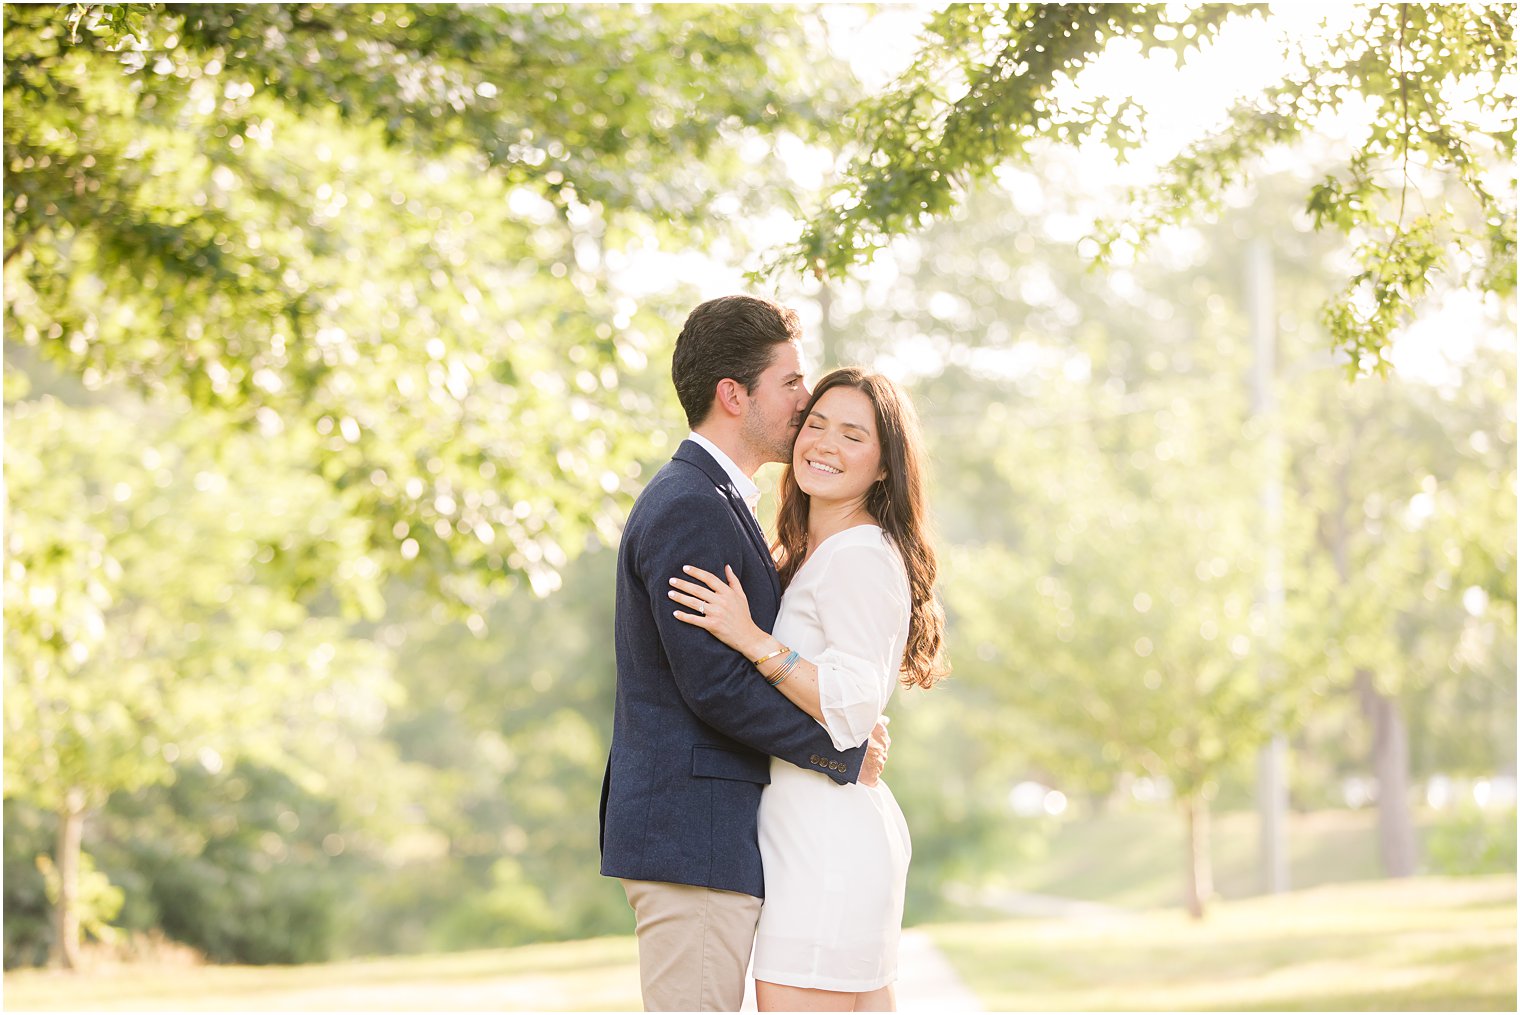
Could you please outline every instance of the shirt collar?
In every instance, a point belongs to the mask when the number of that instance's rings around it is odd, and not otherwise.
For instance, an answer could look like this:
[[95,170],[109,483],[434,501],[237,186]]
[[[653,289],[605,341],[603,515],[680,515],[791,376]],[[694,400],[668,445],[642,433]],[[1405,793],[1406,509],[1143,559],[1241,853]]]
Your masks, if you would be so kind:
[[761,491],[751,478],[745,475],[725,452],[709,439],[693,431],[688,438],[708,452],[723,469],[753,514],[757,509]]

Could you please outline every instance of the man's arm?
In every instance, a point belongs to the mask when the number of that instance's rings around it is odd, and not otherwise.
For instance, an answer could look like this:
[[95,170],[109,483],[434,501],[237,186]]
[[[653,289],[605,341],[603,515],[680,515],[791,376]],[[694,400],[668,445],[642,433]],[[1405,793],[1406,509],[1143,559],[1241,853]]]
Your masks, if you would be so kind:
[[643,519],[633,562],[645,589],[653,619],[681,695],[693,712],[711,727],[756,750],[786,760],[803,768],[821,771],[842,784],[857,781],[866,752],[862,746],[842,751],[835,747],[822,726],[764,683],[750,661],[701,629],[683,623],[674,617],[675,606],[666,596],[669,578],[682,576],[681,566],[691,564],[718,574],[731,564],[742,580],[760,566],[726,503],[715,497],[694,493],[674,498],[654,516]]

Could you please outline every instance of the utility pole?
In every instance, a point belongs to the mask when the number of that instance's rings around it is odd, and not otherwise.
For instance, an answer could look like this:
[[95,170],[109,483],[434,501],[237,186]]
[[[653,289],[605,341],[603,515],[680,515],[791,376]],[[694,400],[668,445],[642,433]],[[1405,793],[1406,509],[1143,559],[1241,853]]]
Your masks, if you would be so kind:
[[817,297],[820,314],[820,350],[819,377],[839,366],[838,336],[832,322],[831,316],[833,299],[830,279],[821,279],[821,286]]
[[[1260,675],[1263,687],[1270,690],[1280,680],[1282,624],[1284,598],[1282,533],[1283,521],[1283,458],[1280,416],[1274,386],[1276,367],[1276,315],[1271,251],[1265,239],[1254,238],[1247,250],[1248,300],[1253,346],[1252,413],[1262,425],[1263,473],[1260,495],[1264,565],[1259,601],[1266,623]],[[1271,895],[1289,890],[1286,823],[1288,808],[1286,737],[1276,729],[1258,756],[1257,802],[1260,821],[1260,853],[1263,891]]]

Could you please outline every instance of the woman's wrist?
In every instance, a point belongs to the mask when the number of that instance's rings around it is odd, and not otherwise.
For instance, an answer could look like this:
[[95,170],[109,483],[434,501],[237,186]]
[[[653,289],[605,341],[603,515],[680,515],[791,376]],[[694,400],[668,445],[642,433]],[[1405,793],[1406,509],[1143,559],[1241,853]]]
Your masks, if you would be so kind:
[[762,633],[749,643],[744,650],[744,654],[752,663],[756,663],[764,657],[773,655],[784,647],[774,636]]
[[786,680],[800,662],[800,654],[794,649],[784,649],[763,659],[765,665],[756,664],[758,670],[769,685],[776,687]]

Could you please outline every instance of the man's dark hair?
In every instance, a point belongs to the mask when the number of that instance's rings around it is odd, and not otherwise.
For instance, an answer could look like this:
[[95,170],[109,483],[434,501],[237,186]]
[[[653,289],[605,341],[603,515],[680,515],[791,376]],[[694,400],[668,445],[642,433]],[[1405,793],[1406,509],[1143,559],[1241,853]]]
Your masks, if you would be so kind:
[[719,381],[732,378],[752,394],[760,376],[773,360],[777,344],[800,339],[800,322],[795,311],[761,298],[738,295],[703,302],[690,313],[676,342],[672,366],[672,378],[680,402],[693,429],[704,421],[709,412]]

